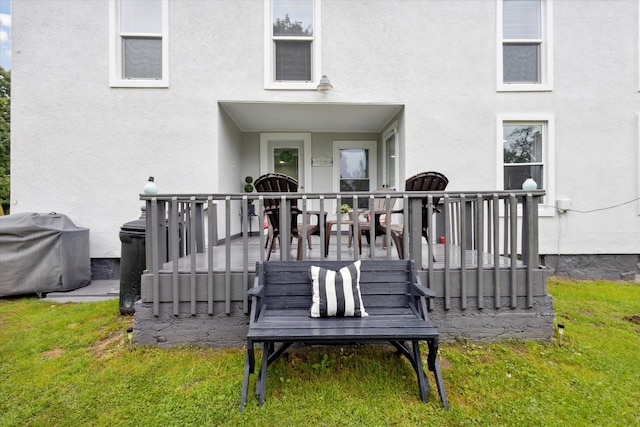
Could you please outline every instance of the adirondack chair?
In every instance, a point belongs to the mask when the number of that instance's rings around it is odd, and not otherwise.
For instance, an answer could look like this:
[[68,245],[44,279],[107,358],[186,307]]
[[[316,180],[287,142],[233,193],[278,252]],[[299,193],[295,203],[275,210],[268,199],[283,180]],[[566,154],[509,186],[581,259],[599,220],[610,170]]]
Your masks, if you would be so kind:
[[[298,182],[290,176],[278,173],[269,173],[259,177],[255,180],[254,187],[258,193],[274,193],[297,192],[298,188]],[[280,233],[281,229],[280,218],[280,206],[281,200],[278,198],[264,198],[264,207],[271,229],[267,243],[268,248],[266,260],[269,260],[274,247],[276,239],[280,240]],[[303,212],[293,203],[291,209],[290,234],[293,241],[294,236],[298,240],[297,247],[297,260],[301,260],[303,248],[302,240],[303,236],[298,229],[298,215]],[[309,224],[307,230],[307,237],[309,248],[311,250],[311,242],[310,235],[319,233],[320,228],[319,224]]]
[[[375,239],[379,236],[383,236],[383,248],[386,248],[387,243],[386,240],[386,225],[390,223],[391,218],[386,218],[387,201],[385,197],[374,198],[374,218],[373,222],[375,230],[373,234],[373,239],[375,244]],[[362,220],[358,220],[358,244],[360,253],[362,253],[362,244],[361,240],[363,234],[365,236],[368,244],[371,244],[371,226],[368,220],[364,221]],[[393,211],[397,198],[390,198],[389,203],[389,207],[390,211]],[[385,217],[384,221],[381,220],[384,215]],[[365,212],[370,216],[370,212]]]
[[[442,173],[430,171],[417,174],[407,179],[405,185],[405,191],[444,191],[448,184],[448,179]],[[391,229],[390,233],[396,247],[399,258],[404,259],[406,254],[404,254],[404,227],[400,224],[390,224]],[[428,198],[422,198],[422,235],[428,242]],[[441,197],[433,197],[433,206],[437,206]],[[386,225],[381,226],[383,232],[386,233]]]

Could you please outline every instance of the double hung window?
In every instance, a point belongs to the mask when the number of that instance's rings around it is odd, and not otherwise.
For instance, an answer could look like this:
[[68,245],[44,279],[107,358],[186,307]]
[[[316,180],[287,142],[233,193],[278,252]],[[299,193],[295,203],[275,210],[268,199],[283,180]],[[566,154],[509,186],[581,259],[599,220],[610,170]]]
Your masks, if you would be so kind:
[[265,15],[267,19],[265,26],[266,35],[265,56],[265,89],[315,89],[320,78],[319,49],[320,44],[319,29],[320,0],[271,0],[266,3]]
[[[553,172],[553,144],[554,123],[552,115],[542,114],[533,115],[499,115],[498,120],[498,133],[500,141],[498,148],[500,169],[498,175],[498,188],[505,190],[521,190],[524,182],[527,178],[531,178],[537,183],[537,188],[545,190],[546,194],[545,200],[553,200],[554,195]],[[541,205],[540,214],[544,214],[548,207]],[[551,215],[552,210],[548,210]]]
[[110,76],[111,86],[154,87],[168,87],[168,64],[167,57],[168,51],[167,28],[167,0],[111,0],[111,44],[111,71]]
[[552,67],[551,0],[498,0],[498,63],[498,90],[552,90]]

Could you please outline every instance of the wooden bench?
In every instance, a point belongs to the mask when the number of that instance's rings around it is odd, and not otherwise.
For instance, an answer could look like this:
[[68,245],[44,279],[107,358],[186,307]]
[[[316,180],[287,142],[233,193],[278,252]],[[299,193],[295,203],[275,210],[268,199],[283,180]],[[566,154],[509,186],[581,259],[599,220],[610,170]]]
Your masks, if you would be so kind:
[[254,373],[255,360],[254,347],[255,343],[262,343],[262,361],[256,384],[256,391],[260,405],[264,404],[267,378],[267,367],[294,343],[337,345],[351,343],[374,342],[389,342],[409,360],[416,373],[420,398],[426,403],[429,386],[420,355],[419,341],[426,341],[428,346],[427,366],[434,374],[438,392],[444,407],[448,409],[448,404],[437,357],[439,334],[428,318],[425,298],[435,297],[435,292],[421,285],[412,260],[397,260],[371,261],[362,261],[360,284],[363,303],[369,317],[344,317],[312,318],[309,311],[312,300],[312,287],[309,272],[310,264],[334,270],[338,270],[353,261],[302,261],[258,263],[256,269],[256,285],[249,291],[252,301],[240,408],[243,409],[246,403],[250,374]]

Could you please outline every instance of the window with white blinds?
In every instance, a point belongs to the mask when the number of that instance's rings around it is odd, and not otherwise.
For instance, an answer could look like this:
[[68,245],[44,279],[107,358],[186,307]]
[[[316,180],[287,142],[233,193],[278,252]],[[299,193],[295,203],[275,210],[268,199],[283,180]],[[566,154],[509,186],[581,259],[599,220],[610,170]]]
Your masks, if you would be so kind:
[[319,48],[320,44],[319,27],[320,0],[269,0],[266,5],[265,16],[267,20],[265,37],[266,41],[265,50],[265,89],[315,89],[320,79]]
[[502,90],[550,90],[552,81],[551,28],[551,2],[547,0],[498,0],[499,20],[498,18],[499,64],[498,88]]
[[111,0],[111,86],[154,87],[168,87],[167,44],[167,0]]

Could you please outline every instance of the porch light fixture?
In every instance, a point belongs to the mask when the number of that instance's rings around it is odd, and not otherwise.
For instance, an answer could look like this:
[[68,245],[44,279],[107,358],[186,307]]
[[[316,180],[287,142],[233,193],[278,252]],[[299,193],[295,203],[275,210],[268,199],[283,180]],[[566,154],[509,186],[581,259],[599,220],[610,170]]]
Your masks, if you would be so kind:
[[330,82],[330,81],[326,75],[323,75],[317,87],[317,91],[321,93],[329,93],[333,88],[333,87]]

